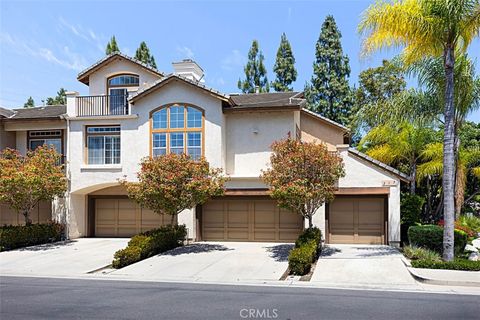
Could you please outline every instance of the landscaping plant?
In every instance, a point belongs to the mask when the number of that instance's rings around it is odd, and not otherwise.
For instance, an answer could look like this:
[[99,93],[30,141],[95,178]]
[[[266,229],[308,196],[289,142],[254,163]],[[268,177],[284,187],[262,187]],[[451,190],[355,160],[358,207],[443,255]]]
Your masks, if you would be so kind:
[[289,265],[290,273],[297,275],[303,275],[307,274],[310,270],[312,265],[316,260],[321,251],[321,241],[322,237],[320,228],[313,227],[307,229],[300,235],[295,243],[295,248],[290,251],[288,259]]
[[[413,245],[431,250],[441,254],[443,249],[442,240],[443,242],[443,227],[436,225],[422,225],[420,226],[413,226],[409,228],[408,233],[409,243]],[[456,256],[462,254],[465,247],[467,243],[467,234],[460,230],[454,230],[455,242],[455,246],[454,251]]]
[[0,227],[0,251],[4,251],[24,247],[58,241],[62,240],[64,229],[64,225],[54,222],[39,224],[33,224],[22,226],[4,226]]

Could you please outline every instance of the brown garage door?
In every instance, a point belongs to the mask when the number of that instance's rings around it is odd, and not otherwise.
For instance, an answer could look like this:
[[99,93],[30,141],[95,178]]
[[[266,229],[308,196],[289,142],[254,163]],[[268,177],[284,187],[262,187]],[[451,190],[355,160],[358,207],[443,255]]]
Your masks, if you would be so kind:
[[381,197],[337,197],[329,206],[329,242],[340,244],[385,244],[385,234],[384,230],[385,220],[385,216],[384,205],[385,199]]
[[156,214],[150,210],[140,208],[136,203],[131,200],[126,198],[118,199],[95,199],[95,236],[102,237],[129,237],[144,231],[159,227],[162,225],[170,223],[170,217]]
[[247,199],[243,200],[212,200],[206,203],[202,209],[202,240],[225,241],[245,241],[290,242],[295,241],[303,229],[303,220],[301,216],[280,208],[277,206],[275,201],[268,199]]

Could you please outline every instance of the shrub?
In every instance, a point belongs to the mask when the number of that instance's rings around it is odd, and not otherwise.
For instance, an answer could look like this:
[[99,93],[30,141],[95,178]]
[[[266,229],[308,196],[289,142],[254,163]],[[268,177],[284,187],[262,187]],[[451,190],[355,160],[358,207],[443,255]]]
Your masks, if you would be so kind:
[[402,193],[401,198],[401,239],[403,243],[408,241],[407,232],[409,227],[421,223],[421,215],[423,206],[425,202],[424,198],[420,196],[407,193]]
[[6,226],[0,227],[0,251],[10,250],[23,247],[53,242],[62,240],[64,232],[64,225],[54,222],[49,223],[35,224],[20,226]]
[[[467,237],[472,238],[475,236],[476,236],[476,232],[469,227],[470,226],[463,225],[457,220],[455,223],[454,227],[456,230],[460,230],[466,233],[467,235]],[[438,224],[438,225],[443,227],[444,225],[444,220],[440,220]]]
[[[433,225],[424,225],[420,226],[411,226],[408,230],[408,236],[410,244],[428,249],[436,252],[441,254],[443,250],[443,229],[441,226]],[[467,243],[467,234],[460,230],[454,230],[454,241],[455,245],[454,249],[457,256],[463,253],[464,248]]]
[[128,246],[125,248],[117,251],[114,255],[114,259],[112,264],[113,268],[121,268],[139,261],[142,260],[142,250],[140,247],[132,246]]
[[187,235],[187,230],[185,225],[176,225],[172,226],[165,226],[142,233],[131,238],[126,248],[120,250],[115,253],[112,265],[115,268],[120,268],[152,256],[172,249],[182,245]]
[[307,229],[300,235],[295,243],[295,248],[291,250],[288,258],[289,264],[290,272],[297,275],[302,275],[306,274],[310,271],[312,263],[316,260],[321,250],[321,238],[322,240],[321,230],[315,227]]
[[478,234],[479,232],[480,234],[480,218],[472,215],[473,216],[461,215],[458,220],[458,224],[469,228]]
[[419,247],[408,245],[403,248],[403,252],[406,257],[412,260],[422,260],[437,261],[441,261],[441,257],[440,256],[437,252],[426,249]]
[[453,270],[476,271],[480,271],[480,261],[472,261],[465,259],[456,259],[453,261],[446,262],[442,261],[420,260],[415,260],[411,262],[413,268],[418,268],[442,269]]
[[322,236],[321,231],[320,229],[316,227],[306,229],[302,234],[301,233],[295,243],[295,247],[299,247],[313,240],[315,241],[318,247],[321,247],[321,242]]

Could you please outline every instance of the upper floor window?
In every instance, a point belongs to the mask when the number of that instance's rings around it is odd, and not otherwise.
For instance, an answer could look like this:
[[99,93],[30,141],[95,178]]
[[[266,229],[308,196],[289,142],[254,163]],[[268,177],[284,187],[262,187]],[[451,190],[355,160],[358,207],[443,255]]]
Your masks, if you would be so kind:
[[175,153],[179,154],[184,153],[191,156],[194,159],[199,159],[203,154],[203,111],[194,106],[176,104],[170,106],[164,107],[152,114],[151,124],[152,134],[152,155],[155,156],[171,153]]
[[47,130],[43,131],[28,131],[27,142],[28,148],[33,151],[40,146],[46,145],[54,148],[59,154],[63,154],[62,134],[62,130]]
[[111,77],[108,81],[108,85],[109,87],[118,86],[122,87],[127,86],[139,86],[139,76],[137,75],[133,75],[125,74],[123,75],[119,75]]
[[87,164],[120,164],[120,126],[89,126],[86,130]]

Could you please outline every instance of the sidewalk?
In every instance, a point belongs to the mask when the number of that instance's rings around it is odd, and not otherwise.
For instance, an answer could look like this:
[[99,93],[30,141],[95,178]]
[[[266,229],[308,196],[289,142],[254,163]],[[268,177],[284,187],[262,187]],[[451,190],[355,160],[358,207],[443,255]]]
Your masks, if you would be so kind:
[[427,269],[407,267],[409,271],[416,280],[428,284],[442,285],[453,286],[459,286],[476,287],[480,288],[480,271],[468,271],[446,270]]

